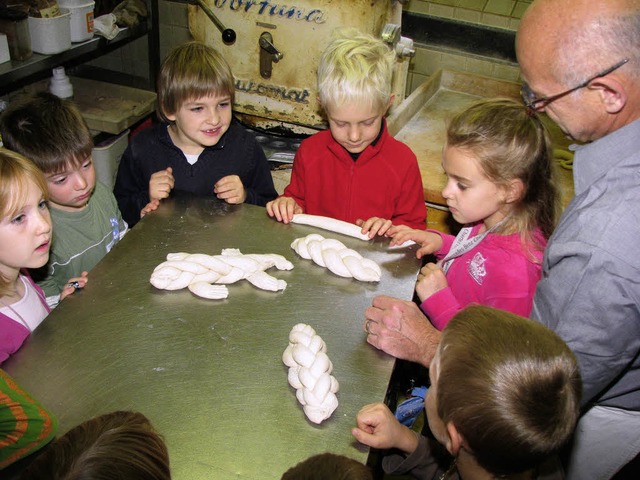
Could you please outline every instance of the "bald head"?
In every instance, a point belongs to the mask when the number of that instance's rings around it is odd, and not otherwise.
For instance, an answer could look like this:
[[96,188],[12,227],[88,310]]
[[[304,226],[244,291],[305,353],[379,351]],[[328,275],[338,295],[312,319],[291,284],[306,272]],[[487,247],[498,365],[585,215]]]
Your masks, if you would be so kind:
[[625,57],[630,59],[628,71],[640,72],[640,0],[610,0],[604,1],[582,0],[535,0],[525,13],[521,21],[517,36],[516,45],[519,58],[535,51],[536,55],[546,57],[547,67],[558,80],[568,84],[575,84]]

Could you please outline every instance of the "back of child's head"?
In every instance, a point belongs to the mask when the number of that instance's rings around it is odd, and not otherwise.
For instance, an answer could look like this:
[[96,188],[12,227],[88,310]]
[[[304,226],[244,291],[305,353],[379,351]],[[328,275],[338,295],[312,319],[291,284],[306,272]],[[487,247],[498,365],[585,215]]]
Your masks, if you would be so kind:
[[24,96],[11,102],[0,118],[0,134],[5,147],[20,153],[30,159],[46,174],[53,174],[63,171],[68,165],[79,166],[91,155],[94,144],[92,135],[78,107],[71,101],[60,98],[45,91]]
[[179,45],[171,50],[162,63],[157,84],[158,105],[157,112],[160,118],[166,122],[170,122],[166,115],[174,115],[184,103],[200,98],[212,96],[230,96],[233,103],[235,91],[234,79],[229,65],[220,53],[212,47],[200,42],[192,41]]
[[487,177],[495,184],[505,186],[513,180],[520,180],[524,187],[521,199],[513,204],[513,211],[506,224],[513,230],[524,233],[531,232],[538,226],[547,239],[553,231],[560,211],[559,194],[555,181],[552,143],[546,128],[538,116],[519,101],[497,98],[480,101],[455,116],[450,122],[447,129],[446,146],[467,150],[478,160],[481,168]]
[[373,480],[373,475],[371,470],[365,465],[355,460],[348,457],[327,452],[326,453],[314,455],[299,463],[285,472],[280,480]]
[[[0,220],[14,217],[27,202],[29,182],[34,183],[40,190],[44,198],[48,200],[48,190],[46,181],[42,172],[35,164],[23,156],[17,153],[0,147]],[[0,296],[4,295],[7,291],[9,284],[8,280],[0,273]]]
[[529,470],[560,450],[571,438],[579,413],[581,390],[581,380],[575,356],[568,347],[555,333],[538,322],[504,311],[484,306],[471,306],[460,312],[451,320],[443,332],[440,344],[436,402],[439,415],[445,423],[452,422],[467,442],[477,462],[484,468],[495,475],[509,475]]
[[75,427],[63,436],[56,440],[33,461],[21,476],[21,480],[166,480],[171,479],[167,447],[162,438],[154,429],[147,418],[142,413],[119,411],[93,418]]
[[391,99],[392,81],[395,53],[381,40],[376,38],[369,34],[361,33],[354,29],[341,29],[336,32],[336,36],[322,53],[317,72],[317,81],[320,105],[325,109],[332,106],[340,107],[346,104],[354,104],[362,106],[370,106],[384,113]]

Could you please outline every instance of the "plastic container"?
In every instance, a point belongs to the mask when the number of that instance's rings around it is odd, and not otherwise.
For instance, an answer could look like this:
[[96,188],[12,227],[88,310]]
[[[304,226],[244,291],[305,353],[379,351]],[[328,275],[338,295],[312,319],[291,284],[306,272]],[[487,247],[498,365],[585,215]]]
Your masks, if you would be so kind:
[[61,16],[46,18],[28,17],[29,32],[31,37],[31,45],[33,52],[44,54],[55,54],[67,50],[71,47],[71,39],[70,20],[71,16],[68,10],[64,8],[60,8]]
[[9,50],[7,37],[5,33],[0,33],[0,63],[4,63],[8,61],[10,61],[10,54]]
[[91,0],[58,0],[58,5],[62,8],[67,9],[70,13],[71,17],[70,21],[71,37],[71,42],[82,42],[91,39],[94,35],[94,12],[95,2]]
[[31,41],[27,17],[27,14],[19,10],[10,8],[0,8],[0,31],[6,35],[9,49],[10,59],[16,61],[22,61],[32,57],[32,50]]
[[129,129],[127,129],[119,135],[110,139],[104,143],[96,146],[92,151],[92,156],[97,180],[102,183],[111,190],[113,190],[119,164],[122,156],[128,145]]
[[69,99],[73,97],[73,87],[68,76],[66,75],[64,67],[57,67],[52,70],[53,75],[50,81],[49,90],[51,93],[61,98]]

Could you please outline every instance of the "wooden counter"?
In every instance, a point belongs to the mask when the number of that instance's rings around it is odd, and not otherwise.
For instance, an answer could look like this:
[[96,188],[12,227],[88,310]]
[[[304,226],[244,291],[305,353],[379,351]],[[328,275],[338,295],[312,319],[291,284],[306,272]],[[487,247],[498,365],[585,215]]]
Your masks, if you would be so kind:
[[[63,301],[33,333],[20,350],[2,366],[14,379],[60,419],[60,435],[89,417],[121,409],[137,410],[145,413],[167,441],[174,480],[279,479],[284,471],[310,455],[329,451],[367,462],[368,449],[355,442],[350,432],[358,411],[365,403],[384,401],[395,359],[367,345],[363,329],[364,311],[378,293],[411,300],[419,264],[413,247],[389,250],[386,240],[367,242],[301,225],[285,225],[268,218],[264,208],[249,205],[231,206],[211,198],[183,197],[163,201],[158,211],[144,217],[90,273],[88,286]],[[222,248],[238,248],[244,253],[278,253],[294,263],[293,271],[267,270],[270,275],[288,282],[285,292],[261,291],[244,281],[229,285],[229,299],[214,301],[196,297],[187,290],[158,291],[148,283],[151,272],[171,252],[219,254]],[[333,374],[340,384],[339,405],[331,417],[319,426],[308,421],[287,380],[287,368],[281,361],[291,328],[298,323],[311,324],[327,344],[327,353],[334,365]],[[339,240],[382,266],[382,277],[379,283],[367,283],[337,276],[310,261],[299,258],[290,247],[292,241],[313,232]]]
[[[387,119],[390,134],[411,147],[418,159],[424,187],[425,201],[439,205],[447,205],[440,193],[446,184],[446,177],[441,166],[441,156],[445,135],[446,122],[452,116],[483,97],[509,97],[519,99],[520,84],[512,82],[502,81],[478,75],[447,70],[439,70],[420,86],[391,113]],[[562,205],[566,206],[574,194],[572,170],[558,167],[558,178],[562,196]],[[566,138],[559,128],[544,115],[543,120],[550,130],[554,143],[554,148],[565,150],[572,141]]]

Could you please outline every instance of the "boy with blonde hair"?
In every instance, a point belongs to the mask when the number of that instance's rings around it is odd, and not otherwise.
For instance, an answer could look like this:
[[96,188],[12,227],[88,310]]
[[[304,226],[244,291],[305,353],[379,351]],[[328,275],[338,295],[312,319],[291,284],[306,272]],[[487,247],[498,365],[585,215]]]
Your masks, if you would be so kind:
[[383,42],[370,35],[347,29],[327,47],[322,55],[317,73],[319,101],[327,116],[329,129],[318,133],[303,141],[294,160],[291,179],[282,196],[267,204],[267,214],[284,223],[290,222],[294,214],[301,213],[331,217],[362,226],[362,231],[372,236],[384,234],[392,223],[421,229],[425,229],[426,213],[421,177],[416,157],[410,148],[389,135],[384,117],[393,99],[391,88],[395,53]]
[[168,197],[173,190],[208,196],[214,196],[230,204],[248,203],[262,206],[277,196],[266,157],[252,134],[244,129],[232,116],[235,85],[231,70],[224,58],[214,48],[199,42],[187,42],[174,48],[163,61],[158,80],[158,114],[162,122],[135,135],[124,153],[118,170],[114,192],[125,220],[133,226],[146,214],[156,209],[161,200]]
[[385,472],[396,474],[410,473],[419,479],[481,479],[485,478],[534,479],[542,477],[537,468],[565,446],[572,436],[580,409],[581,381],[576,359],[567,345],[551,330],[534,321],[505,311],[483,306],[471,306],[458,313],[447,325],[429,370],[431,383],[425,399],[425,408],[429,427],[436,441],[416,434],[397,420],[385,404],[366,405],[357,415],[357,427],[351,430],[356,439],[365,444],[380,449],[396,449],[383,459]]
[[123,220],[112,191],[97,181],[92,157],[93,139],[85,120],[76,105],[70,101],[61,99],[45,91],[24,97],[11,103],[0,119],[0,133],[5,146],[33,161],[45,175],[49,193],[49,202],[53,231],[49,261],[43,269],[32,272],[32,276],[45,292],[50,307],[55,307],[61,298],[86,285],[87,274],[119,241],[127,231],[127,225]]

